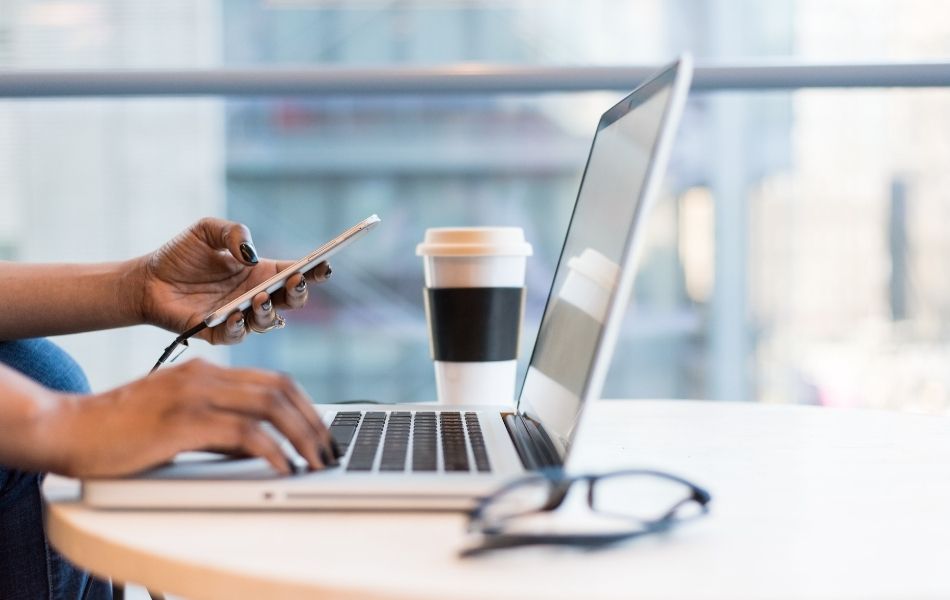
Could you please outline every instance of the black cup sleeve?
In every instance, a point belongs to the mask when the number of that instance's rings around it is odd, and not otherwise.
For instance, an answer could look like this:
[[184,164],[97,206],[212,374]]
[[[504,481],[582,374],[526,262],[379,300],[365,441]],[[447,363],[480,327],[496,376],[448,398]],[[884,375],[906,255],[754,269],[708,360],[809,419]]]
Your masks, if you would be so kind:
[[452,362],[481,362],[513,360],[517,358],[524,302],[524,288],[492,287],[488,288],[426,288],[425,293],[425,307],[429,326],[432,355],[434,360]]

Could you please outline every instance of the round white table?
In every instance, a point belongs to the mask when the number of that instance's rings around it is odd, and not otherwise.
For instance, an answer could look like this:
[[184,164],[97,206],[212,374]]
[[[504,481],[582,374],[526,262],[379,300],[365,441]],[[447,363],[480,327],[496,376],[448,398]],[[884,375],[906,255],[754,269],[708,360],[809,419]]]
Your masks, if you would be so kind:
[[714,496],[710,515],[661,537],[639,539],[609,550],[590,552],[571,549],[535,548],[499,552],[474,559],[458,559],[456,551],[466,543],[463,516],[454,514],[323,512],[163,512],[90,510],[76,500],[76,486],[49,485],[48,531],[54,545],[75,563],[98,574],[191,598],[520,598],[875,598],[950,598],[950,574],[945,553],[950,536],[950,418],[869,411],[685,401],[603,401],[590,407],[572,458],[572,470],[639,466],[672,470],[708,488]]

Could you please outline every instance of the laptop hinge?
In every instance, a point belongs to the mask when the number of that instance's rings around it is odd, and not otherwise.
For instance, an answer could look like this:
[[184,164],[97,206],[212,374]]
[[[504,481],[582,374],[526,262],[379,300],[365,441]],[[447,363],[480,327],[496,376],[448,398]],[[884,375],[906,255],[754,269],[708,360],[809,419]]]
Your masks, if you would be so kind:
[[541,424],[526,416],[515,414],[505,414],[503,419],[524,467],[530,471],[560,467],[564,465],[552,442]]

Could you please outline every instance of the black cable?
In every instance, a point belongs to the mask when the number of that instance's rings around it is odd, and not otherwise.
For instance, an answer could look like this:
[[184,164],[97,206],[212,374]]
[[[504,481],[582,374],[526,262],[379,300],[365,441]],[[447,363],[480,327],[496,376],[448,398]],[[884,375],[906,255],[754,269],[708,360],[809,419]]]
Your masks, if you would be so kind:
[[154,373],[172,354],[179,345],[188,346],[188,339],[199,333],[207,328],[207,324],[202,322],[186,331],[180,335],[165,349],[160,357],[148,374]]

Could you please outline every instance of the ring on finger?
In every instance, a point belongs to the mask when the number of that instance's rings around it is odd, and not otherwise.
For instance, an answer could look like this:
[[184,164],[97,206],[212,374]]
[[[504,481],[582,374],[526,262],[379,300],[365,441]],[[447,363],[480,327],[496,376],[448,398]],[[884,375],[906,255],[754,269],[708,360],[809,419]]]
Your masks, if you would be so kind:
[[248,327],[252,332],[259,333],[265,333],[275,329],[279,329],[285,327],[286,321],[284,317],[275,311],[275,317],[271,324],[266,327],[260,328],[256,326],[253,318],[248,320]]

